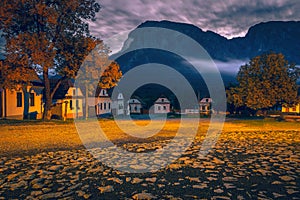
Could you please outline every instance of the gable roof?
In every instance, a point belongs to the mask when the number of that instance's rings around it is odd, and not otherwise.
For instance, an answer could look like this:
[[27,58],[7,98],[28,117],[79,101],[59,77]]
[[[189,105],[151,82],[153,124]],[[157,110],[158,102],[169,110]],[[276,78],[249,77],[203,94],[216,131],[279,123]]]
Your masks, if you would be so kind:
[[[74,84],[71,79],[65,79],[67,80],[63,80],[58,88],[55,93],[53,97],[53,100],[58,99],[63,99],[65,98],[68,91],[70,87],[74,87]],[[61,78],[56,77],[48,79],[50,80],[50,85],[51,91],[52,91],[59,80]]]
[[169,99],[163,96],[161,97],[159,97],[155,102],[155,104],[170,104],[170,101],[168,100]]
[[132,98],[128,100],[128,103],[131,104],[141,104],[140,100],[136,99],[137,98]]

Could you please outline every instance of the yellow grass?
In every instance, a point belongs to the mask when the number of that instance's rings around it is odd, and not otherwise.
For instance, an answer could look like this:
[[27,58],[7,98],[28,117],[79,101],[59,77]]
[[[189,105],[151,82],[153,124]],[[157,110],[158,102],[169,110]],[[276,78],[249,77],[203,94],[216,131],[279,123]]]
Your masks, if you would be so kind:
[[[7,156],[31,154],[47,151],[84,148],[75,127],[74,123],[55,123],[51,122],[39,123],[30,122],[30,123],[13,124],[3,123],[0,126],[0,156]],[[287,130],[300,131],[300,122],[281,122],[258,120],[236,120],[225,122],[222,133],[219,139],[222,140],[236,140],[247,139],[247,137],[256,138],[261,138],[267,140],[281,141],[286,139],[287,135],[284,134]],[[123,142],[147,142],[165,139],[173,138],[178,130],[180,120],[168,120],[159,133],[151,137],[145,139],[133,137],[124,133],[116,124],[113,120],[101,120],[99,123],[108,138],[115,143]],[[199,122],[198,136],[202,138],[205,136],[209,124],[209,120],[205,119]],[[149,125],[149,121],[145,120],[134,121],[139,126],[137,130],[146,126]],[[292,138],[287,138],[296,143],[300,143],[300,134],[293,134]],[[282,134],[265,134],[271,132],[282,132]],[[153,127],[160,127],[159,123],[153,125]],[[235,134],[233,133],[246,132],[243,134]],[[128,123],[124,121],[123,123]]]

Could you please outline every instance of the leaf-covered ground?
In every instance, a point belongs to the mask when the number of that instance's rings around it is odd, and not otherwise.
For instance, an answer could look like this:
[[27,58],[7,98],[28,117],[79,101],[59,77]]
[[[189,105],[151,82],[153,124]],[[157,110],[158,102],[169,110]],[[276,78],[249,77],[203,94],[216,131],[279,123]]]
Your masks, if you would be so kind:
[[[83,146],[73,123],[42,123],[28,122],[16,124],[12,124],[1,122],[0,131],[0,199],[56,199],[60,198],[71,199],[224,199],[299,199],[300,193],[300,123],[264,121],[240,121],[236,120],[225,123],[224,129],[215,146],[205,157],[199,157],[199,151],[205,136],[209,121],[203,119],[193,144],[175,162],[160,170],[152,173],[132,174],[119,171],[105,165],[100,161],[94,158]],[[108,138],[117,145],[134,152],[143,152],[161,148],[173,138],[178,126],[178,120],[169,120],[161,132],[154,136],[147,139],[135,139],[122,133],[113,121],[101,121],[100,123]],[[137,121],[137,125],[146,126],[149,122],[147,121]],[[134,166],[139,165],[132,160],[127,164]]]

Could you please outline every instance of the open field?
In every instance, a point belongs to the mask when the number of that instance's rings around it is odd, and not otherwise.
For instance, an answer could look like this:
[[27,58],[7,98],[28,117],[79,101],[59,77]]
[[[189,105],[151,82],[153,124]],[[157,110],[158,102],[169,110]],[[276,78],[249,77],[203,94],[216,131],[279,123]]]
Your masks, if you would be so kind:
[[[214,148],[204,157],[198,156],[204,138],[210,122],[206,118],[200,121],[194,143],[175,162],[156,172],[133,174],[122,172],[105,165],[90,154],[84,147],[76,130],[75,125],[71,122],[18,122],[0,121],[0,199],[13,198],[26,199],[55,199],[59,198],[74,199],[141,199],[145,198],[170,199],[197,199],[201,198],[228,199],[255,199],[259,198],[272,199],[300,199],[300,123],[294,122],[278,122],[270,120],[231,120],[226,122],[222,132]],[[118,146],[133,152],[146,152],[161,148],[170,142],[178,129],[178,119],[174,120],[168,120],[160,133],[146,139],[136,138],[124,134],[112,120],[103,120],[99,122],[108,139]],[[141,120],[134,122],[144,128],[150,121]],[[128,166],[140,167],[134,160],[129,160]],[[120,158],[115,155],[106,159]],[[152,127],[160,127],[158,123]]]

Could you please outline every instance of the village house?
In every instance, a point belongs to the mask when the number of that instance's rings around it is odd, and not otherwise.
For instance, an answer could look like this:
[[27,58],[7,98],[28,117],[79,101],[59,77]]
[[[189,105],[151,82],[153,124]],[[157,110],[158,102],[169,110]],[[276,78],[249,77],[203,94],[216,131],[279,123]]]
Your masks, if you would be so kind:
[[142,105],[141,101],[136,98],[132,98],[127,102],[128,104],[128,109],[127,113],[128,115],[131,114],[141,114],[142,112]]
[[170,101],[165,97],[161,97],[157,99],[154,103],[154,114],[162,114],[169,113],[170,111]]
[[106,89],[103,89],[101,88],[99,93],[95,98],[91,97],[89,97],[88,101],[88,105],[92,110],[94,107],[96,116],[99,116],[107,114],[111,114],[112,108],[112,101]]
[[210,98],[203,98],[199,103],[200,114],[210,114],[212,112],[211,107],[212,99]]
[[[101,88],[99,93],[95,98],[93,97],[89,97],[88,99],[89,113],[92,114],[95,112],[96,116],[100,117],[104,115],[112,115],[110,114],[117,115],[123,115],[125,114],[124,99],[123,94],[119,92],[116,99],[114,100],[112,100],[110,95],[107,89],[103,89]],[[93,110],[94,108],[94,112]]]
[[[64,119],[70,119],[83,117],[83,103],[84,97],[80,88],[79,87],[75,87],[73,82],[71,80],[67,80],[62,82],[60,86],[55,93],[53,97],[53,106],[51,110],[52,114],[52,118]],[[54,86],[57,80],[52,79],[51,82],[51,86]]]
[[13,119],[25,119],[23,118],[32,119],[42,119],[43,107],[42,99],[43,95],[43,87],[41,81],[38,76],[34,74],[31,81],[31,85],[24,87],[17,87],[17,89],[6,89],[0,88],[0,118]]
[[285,113],[296,114],[300,114],[300,103],[298,104],[297,104],[293,106],[289,106],[283,105],[282,108],[282,112]]
[[119,92],[117,96],[117,99],[113,101],[113,109],[112,113],[115,115],[124,115],[125,113],[124,99],[123,94]]

